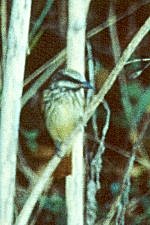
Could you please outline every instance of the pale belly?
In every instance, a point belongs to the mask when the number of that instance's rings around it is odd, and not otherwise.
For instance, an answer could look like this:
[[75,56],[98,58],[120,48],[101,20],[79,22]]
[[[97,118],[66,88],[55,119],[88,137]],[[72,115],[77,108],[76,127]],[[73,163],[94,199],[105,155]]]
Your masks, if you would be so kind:
[[64,141],[70,135],[81,119],[83,115],[83,105],[73,104],[73,105],[68,103],[67,101],[65,104],[65,108],[63,105],[62,107],[62,102],[60,102],[52,113],[51,113],[49,121],[47,121],[48,126],[47,127],[48,130],[51,136],[55,142],[59,142],[60,143]]

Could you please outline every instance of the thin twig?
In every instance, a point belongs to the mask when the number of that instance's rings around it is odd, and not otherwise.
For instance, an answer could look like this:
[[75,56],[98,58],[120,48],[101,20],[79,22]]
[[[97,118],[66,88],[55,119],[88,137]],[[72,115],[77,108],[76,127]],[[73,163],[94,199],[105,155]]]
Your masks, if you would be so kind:
[[145,5],[150,3],[150,0],[142,0],[144,1],[140,1],[140,2],[137,6],[137,2],[131,6],[130,7],[123,15],[118,16],[118,18],[111,18],[111,22],[109,19],[103,23],[98,26],[94,28],[90,31],[88,32],[87,37],[88,38],[90,38],[94,36],[100,32],[107,28],[111,25],[116,24],[114,23],[118,22],[128,16],[129,16],[135,12],[140,8]]
[[100,188],[100,175],[102,167],[102,156],[105,150],[105,140],[107,132],[109,127],[110,121],[110,109],[106,101],[105,102],[104,100],[103,105],[106,111],[106,119],[102,132],[102,136],[100,140],[99,139],[99,144],[98,149],[96,154],[92,160],[90,166],[91,170],[90,168],[91,176],[89,182],[88,180],[87,189],[87,194],[86,217],[86,224],[89,225],[94,225],[97,215],[97,205],[96,194],[97,192]]
[[34,24],[34,26],[33,26],[29,36],[29,41],[31,42],[37,32],[40,28],[42,24],[50,9],[52,5],[54,0],[47,0],[43,9],[40,15]]
[[19,170],[22,172],[28,181],[30,185],[31,186],[35,185],[36,182],[38,178],[38,175],[31,169],[26,160],[24,156],[23,157],[23,153],[21,147],[22,146],[19,146],[18,159],[19,159],[18,161],[18,165],[17,165]]
[[141,58],[139,59],[135,59],[129,60],[126,64],[126,65],[139,62],[149,62],[150,60],[150,58]]
[[[49,65],[51,65],[50,67],[46,65],[43,68],[43,70],[45,70],[38,80],[34,82],[34,83],[30,89],[23,95],[22,100],[22,107],[26,104],[31,97],[34,96],[39,89],[44,83],[52,74],[58,67],[62,65],[62,64],[65,60],[66,51],[64,50],[63,50],[56,56],[55,60],[52,60]],[[41,67],[39,70],[42,69]]]
[[[128,124],[132,127],[133,127],[133,122],[132,117],[133,119],[132,105],[130,101],[130,99],[128,93],[127,81],[126,80],[125,72],[123,69],[122,72],[120,76],[118,78],[119,81],[121,94],[121,98],[125,115],[127,119]],[[111,39],[112,47],[114,58],[114,59],[116,65],[121,54],[121,49],[120,47],[119,40],[117,32],[117,27],[116,29],[115,23],[114,25],[110,25],[109,30],[110,28],[110,35]],[[110,21],[112,17],[116,18],[116,14],[114,12],[113,8],[113,4],[110,4],[110,10],[109,15]]]
[[[119,80],[121,92],[121,96],[123,104],[124,111],[128,121],[128,125],[129,123],[132,128],[133,126],[132,121],[133,116],[132,107],[128,93],[127,83],[124,71],[123,69],[121,76],[119,76]],[[125,188],[123,192],[122,193],[121,201],[118,203],[116,221],[116,225],[122,224],[123,225],[124,224],[124,220],[126,207],[128,203],[130,186],[130,177],[125,174],[124,177],[123,182],[125,186]],[[110,33],[112,45],[113,53],[115,62],[117,65],[117,62],[121,54],[121,50],[119,42],[119,40],[116,27],[117,26],[113,25],[109,27],[110,29]],[[111,17],[116,17],[116,13],[115,15],[113,4],[111,2],[110,6],[109,17],[111,20]],[[128,169],[132,166],[134,165],[135,155],[135,153],[133,156],[129,158]],[[127,115],[129,114],[130,117],[128,119]],[[131,163],[132,161],[132,165]]]

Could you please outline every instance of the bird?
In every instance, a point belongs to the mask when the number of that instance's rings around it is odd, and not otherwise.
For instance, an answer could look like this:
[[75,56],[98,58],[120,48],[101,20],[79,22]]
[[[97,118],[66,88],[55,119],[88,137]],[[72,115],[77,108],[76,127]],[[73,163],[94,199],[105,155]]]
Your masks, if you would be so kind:
[[61,69],[54,75],[49,84],[48,88],[43,91],[44,118],[46,126],[48,132],[55,144],[56,148],[56,152],[59,153],[61,149],[60,148],[61,144],[69,137],[77,125],[82,119],[84,114],[85,100],[85,91],[92,88],[92,87],[88,81],[84,80],[83,81],[84,77],[78,72],[74,70],[70,69]]

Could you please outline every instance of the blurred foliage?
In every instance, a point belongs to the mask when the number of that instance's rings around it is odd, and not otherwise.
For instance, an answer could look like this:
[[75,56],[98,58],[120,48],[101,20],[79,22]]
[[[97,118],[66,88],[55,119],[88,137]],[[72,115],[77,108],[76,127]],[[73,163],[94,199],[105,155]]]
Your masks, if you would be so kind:
[[[138,124],[138,123],[141,119],[144,113],[146,113],[147,110],[150,104],[150,88],[145,88],[141,86],[139,82],[135,81],[136,82],[129,83],[127,87],[128,89],[129,98],[130,98],[132,106],[133,118],[131,116],[130,121],[134,120],[133,121],[134,124]],[[132,115],[130,115],[128,113],[127,118],[128,118]]]
[[61,212],[64,211],[65,205],[65,199],[57,193],[55,193],[50,196],[42,196],[40,199],[40,204],[42,208],[50,210],[51,212],[56,214]]
[[[39,199],[40,205],[44,210],[48,210],[50,213],[55,215],[56,217],[56,221],[58,225],[65,225],[66,223],[66,213],[65,198],[60,195],[61,194],[55,193],[54,194],[46,196],[41,196],[40,201]],[[49,219],[50,221],[50,218]]]
[[[114,117],[114,122],[120,126],[120,125],[127,128],[129,124],[128,125],[128,121],[129,121],[134,124],[138,125],[144,114],[148,112],[150,105],[150,87],[148,88],[144,88],[137,80],[133,81],[127,85],[128,95],[131,102],[132,110],[132,115],[129,109],[129,111],[128,112],[129,107],[126,105],[126,115],[124,115],[125,112],[122,111],[118,113],[119,114]],[[127,118],[129,119],[126,119]]]
[[29,131],[24,129],[21,129],[21,133],[24,137],[29,150],[33,151],[34,153],[38,148],[38,144],[37,139],[39,135],[39,131],[38,129],[30,130]]

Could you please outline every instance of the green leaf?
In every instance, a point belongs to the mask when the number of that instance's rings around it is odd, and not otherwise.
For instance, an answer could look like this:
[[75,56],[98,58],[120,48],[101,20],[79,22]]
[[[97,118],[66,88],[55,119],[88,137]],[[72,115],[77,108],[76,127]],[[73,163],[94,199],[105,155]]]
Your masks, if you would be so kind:
[[37,138],[39,134],[39,130],[38,129],[30,130],[29,131],[24,129],[21,129],[21,133],[24,137],[26,140],[27,145],[32,152],[33,150],[33,152],[37,150],[38,147]]
[[42,196],[40,199],[40,203],[44,209],[48,209],[49,210],[53,213],[56,213],[57,214],[63,211],[64,213],[65,209],[65,201],[63,197],[58,194],[54,193],[56,194],[54,194],[50,196]]
[[129,84],[127,88],[128,88],[128,93],[130,98],[138,99],[142,94],[144,90],[143,89],[143,88],[139,82],[136,81],[134,82],[130,84]]
[[136,124],[141,118],[146,111],[146,110],[148,106],[149,104],[150,106],[150,88],[147,89],[143,92],[136,105],[134,108],[134,120]]

